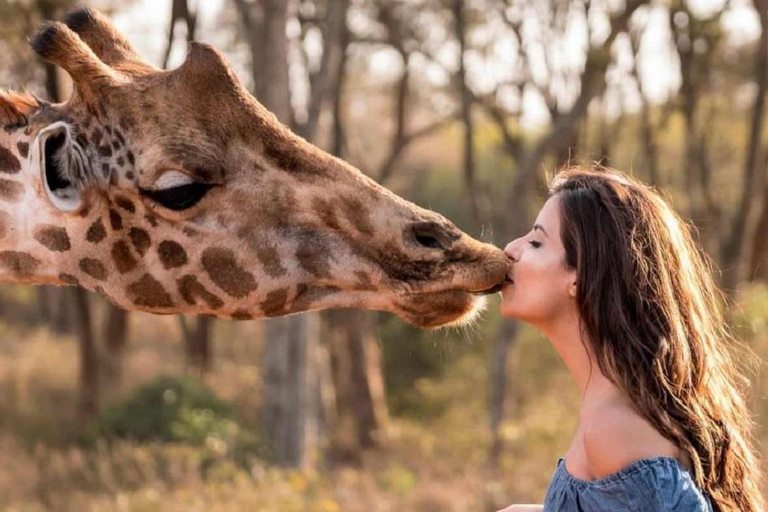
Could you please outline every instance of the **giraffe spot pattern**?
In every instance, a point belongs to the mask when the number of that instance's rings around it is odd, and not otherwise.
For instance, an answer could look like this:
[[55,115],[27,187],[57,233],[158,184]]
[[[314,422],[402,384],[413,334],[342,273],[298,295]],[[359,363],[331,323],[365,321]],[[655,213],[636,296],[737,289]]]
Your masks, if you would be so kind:
[[17,157],[12,154],[6,147],[0,146],[0,171],[9,174],[14,174],[18,173],[21,169],[21,164]]
[[354,287],[355,290],[360,291],[375,291],[378,289],[372,282],[370,275],[365,272],[361,271],[355,271],[354,273],[358,280],[358,283]]
[[284,313],[288,297],[288,288],[280,288],[282,289],[275,290],[268,293],[264,301],[260,302],[260,308],[266,316],[278,316]]
[[149,235],[145,230],[135,227],[130,229],[129,233],[129,237],[134,247],[139,255],[143,257],[151,245],[151,239]]
[[342,210],[349,221],[360,233],[371,237],[374,233],[374,229],[370,220],[370,216],[368,210],[358,198],[347,198],[341,202]]
[[17,144],[17,148],[21,157],[26,159],[28,157],[29,151],[29,143],[25,142],[18,142]]
[[98,243],[102,241],[106,236],[106,230],[104,226],[103,222],[101,218],[99,218],[90,226],[86,233],[86,240],[92,243]]
[[65,228],[51,225],[42,225],[34,232],[34,238],[42,245],[52,251],[57,252],[65,252],[70,250],[71,246],[68,234]]
[[124,240],[119,240],[113,244],[111,254],[119,273],[124,274],[134,269],[137,265],[137,260],[132,255],[128,245]]
[[231,315],[232,320],[240,320],[240,321],[253,319],[253,315],[247,310],[243,309],[236,309]]
[[169,308],[173,306],[172,300],[169,294],[157,280],[148,274],[144,274],[141,279],[128,286],[127,291],[134,297],[133,302],[136,305],[151,308]]
[[111,173],[110,167],[108,163],[103,163],[102,166],[102,174],[104,178],[109,178]]
[[213,282],[226,293],[231,296],[237,298],[241,298],[246,297],[249,293],[257,288],[257,284],[253,275],[238,265],[233,251],[229,249],[212,247],[207,249],[203,252],[201,261],[203,268],[208,274]]
[[104,265],[99,260],[91,258],[84,258],[79,261],[79,267],[84,273],[97,280],[102,281],[106,280],[107,276],[107,271]]
[[179,268],[187,263],[188,261],[187,255],[183,247],[175,241],[165,240],[158,245],[158,254],[165,269]]
[[29,254],[24,252],[10,251],[2,251],[0,254],[0,266],[7,270],[13,275],[17,277],[24,278],[33,276],[37,268],[41,262]]
[[125,161],[124,157],[120,156],[117,160],[117,165],[121,167],[122,167],[125,165]]
[[197,298],[202,299],[212,309],[218,309],[222,307],[224,303],[220,298],[206,289],[198,280],[196,276],[188,274],[179,279],[177,282],[179,292],[182,297],[189,305],[197,305]]
[[12,225],[12,219],[10,215],[5,212],[0,211],[0,239],[4,238],[8,235]]
[[109,212],[110,224],[113,230],[116,231],[121,230],[123,226],[122,219],[117,211],[110,209]]
[[301,237],[295,254],[297,260],[300,266],[307,272],[316,277],[330,277],[330,257],[331,251],[326,242],[321,240],[318,236],[312,234],[310,235]]
[[262,245],[257,248],[257,257],[268,275],[274,278],[281,277],[287,273],[287,269],[282,265],[278,251],[276,247],[269,245]]
[[118,196],[116,199],[116,204],[121,208],[131,213],[135,213],[136,209],[134,203],[129,199],[123,196]]
[[306,311],[310,309],[312,305],[323,299],[340,291],[340,288],[333,286],[311,286],[300,284],[297,288],[297,294],[288,312],[297,312]]
[[19,182],[2,179],[0,179],[0,199],[10,202],[18,202],[24,194],[24,186]]
[[70,274],[65,273],[61,273],[58,277],[59,277],[60,281],[68,285],[79,286],[79,280],[74,276]]

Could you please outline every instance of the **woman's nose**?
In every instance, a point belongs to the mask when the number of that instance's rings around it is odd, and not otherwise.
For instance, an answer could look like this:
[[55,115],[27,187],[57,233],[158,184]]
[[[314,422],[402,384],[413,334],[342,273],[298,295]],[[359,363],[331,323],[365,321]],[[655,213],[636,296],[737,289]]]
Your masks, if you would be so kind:
[[522,239],[518,238],[518,239],[512,241],[507,244],[504,250],[505,254],[514,261],[516,262],[519,260],[521,244],[518,242]]

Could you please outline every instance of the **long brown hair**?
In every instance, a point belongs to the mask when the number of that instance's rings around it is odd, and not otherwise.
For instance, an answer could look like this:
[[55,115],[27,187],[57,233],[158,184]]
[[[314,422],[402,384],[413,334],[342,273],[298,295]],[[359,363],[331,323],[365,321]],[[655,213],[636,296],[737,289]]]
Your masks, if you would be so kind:
[[582,323],[601,371],[630,396],[640,413],[664,435],[689,455],[696,484],[710,496],[715,511],[763,512],[766,505],[760,493],[761,470],[751,442],[751,418],[744,399],[747,382],[728,350],[734,340],[726,326],[722,311],[723,298],[712,278],[712,265],[692,237],[690,229],[655,190],[619,172],[601,168],[589,170],[576,167],[560,171],[552,180],[549,193],[561,197],[561,236],[568,266],[577,270],[577,301]]

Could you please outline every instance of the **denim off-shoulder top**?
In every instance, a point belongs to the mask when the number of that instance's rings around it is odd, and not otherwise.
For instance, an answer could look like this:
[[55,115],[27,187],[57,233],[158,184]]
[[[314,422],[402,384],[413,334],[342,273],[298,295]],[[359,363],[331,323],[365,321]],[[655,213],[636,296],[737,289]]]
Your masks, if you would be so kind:
[[708,496],[697,487],[691,475],[676,459],[669,457],[655,457],[635,461],[628,466],[615,473],[594,481],[586,481],[573,477],[566,468],[564,459],[560,459],[549,485],[544,502],[544,512],[612,512],[616,511],[631,512],[712,512],[712,506]]

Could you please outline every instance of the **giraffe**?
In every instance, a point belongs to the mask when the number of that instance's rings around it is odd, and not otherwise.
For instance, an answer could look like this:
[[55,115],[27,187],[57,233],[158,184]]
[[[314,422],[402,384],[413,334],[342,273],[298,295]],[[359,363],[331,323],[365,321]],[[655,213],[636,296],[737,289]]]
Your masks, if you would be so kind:
[[0,282],[84,286],[123,308],[160,314],[187,313],[233,319],[263,318],[329,308],[359,308],[392,312],[411,324],[425,328],[457,324],[477,314],[488,293],[497,292],[506,278],[509,261],[500,249],[471,238],[443,216],[402,199],[352,167],[295,135],[251,96],[222,55],[208,44],[192,43],[184,64],[168,72],[144,63],[107,17],[87,7],[70,13],[62,22],[46,22],[31,40],[32,47],[42,58],[66,70],[75,84],[70,99],[55,105],[29,94],[0,91]]

